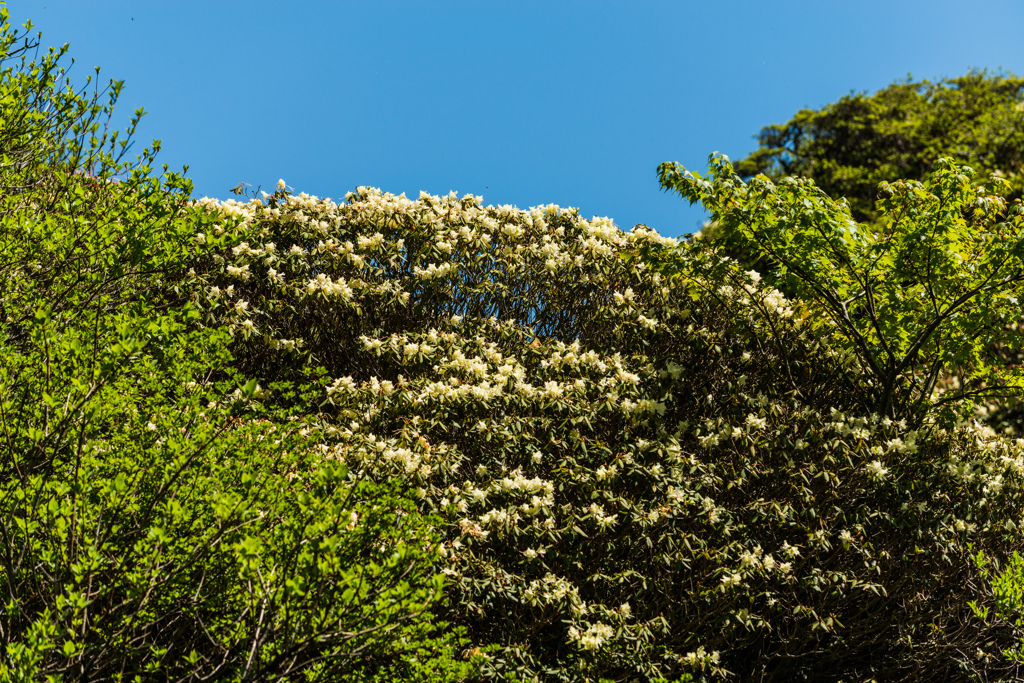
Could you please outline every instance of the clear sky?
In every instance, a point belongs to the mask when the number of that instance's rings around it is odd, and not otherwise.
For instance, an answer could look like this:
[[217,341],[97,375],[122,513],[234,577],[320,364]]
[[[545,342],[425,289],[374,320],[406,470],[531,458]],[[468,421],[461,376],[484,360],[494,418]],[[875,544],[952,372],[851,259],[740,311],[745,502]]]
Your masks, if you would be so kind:
[[704,213],[659,190],[655,167],[667,159],[704,171],[708,154],[717,150],[739,159],[756,147],[754,136],[762,126],[786,121],[801,107],[818,108],[852,91],[874,91],[907,76],[934,79],[961,75],[973,67],[1024,73],[1024,2],[1017,0],[700,1],[434,1],[91,0],[10,0],[7,5],[16,24],[31,18],[48,46],[70,43],[78,83],[100,65],[102,77],[127,81],[118,109],[121,128],[140,105],[149,112],[139,129],[142,143],[157,137],[164,143],[159,160],[177,169],[187,163],[198,196],[230,197],[229,189],[243,182],[269,189],[282,177],[296,191],[338,198],[361,184],[415,197],[420,191],[482,195],[486,203],[531,206],[550,203],[578,207],[584,216],[610,216],[625,229],[642,222],[671,237],[697,230]]

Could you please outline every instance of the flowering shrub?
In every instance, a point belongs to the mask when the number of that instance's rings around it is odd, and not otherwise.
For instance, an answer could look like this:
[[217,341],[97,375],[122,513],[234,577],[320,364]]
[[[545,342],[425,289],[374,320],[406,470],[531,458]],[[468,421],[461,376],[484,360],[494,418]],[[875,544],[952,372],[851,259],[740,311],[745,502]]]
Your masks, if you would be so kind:
[[[912,423],[866,409],[875,379],[834,328],[816,324],[813,308],[788,298],[698,241],[677,246],[642,225],[624,233],[606,219],[583,220],[575,209],[490,207],[471,196],[405,198],[362,187],[340,203],[291,193],[281,184],[275,194],[244,202],[198,202],[191,292],[208,321],[232,331],[238,368],[263,382],[288,379],[320,387],[321,401],[295,408],[314,418],[306,437],[323,458],[377,478],[405,476],[417,486],[421,510],[443,515],[451,620],[468,627],[474,646],[496,645],[485,666],[487,676],[543,680],[621,680],[696,677],[860,679],[963,678],[966,666],[997,672],[1002,663],[960,657],[1008,637],[1004,629],[964,619],[977,569],[968,559],[970,544],[1001,554],[1014,543],[1024,446],[970,424]],[[311,367],[323,367],[327,379],[304,378]]]

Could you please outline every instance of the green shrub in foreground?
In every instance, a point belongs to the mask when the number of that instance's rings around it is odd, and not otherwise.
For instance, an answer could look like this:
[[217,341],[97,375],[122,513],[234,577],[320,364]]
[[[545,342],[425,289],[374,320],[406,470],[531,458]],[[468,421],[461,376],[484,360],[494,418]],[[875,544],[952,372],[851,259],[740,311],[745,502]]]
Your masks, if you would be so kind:
[[435,643],[440,655],[449,645],[431,634],[429,608],[439,599],[440,577],[432,568],[436,553],[431,530],[397,490],[347,480],[344,468],[311,463],[296,432],[243,412],[204,407],[207,395],[167,402],[159,387],[132,377],[130,384],[119,382],[97,398],[108,406],[90,416],[80,448],[54,457],[52,471],[12,480],[0,489],[7,526],[3,580],[11,599],[5,604],[6,676],[27,681],[43,675],[87,677],[91,680],[160,676],[225,680],[276,679],[317,666],[318,680],[337,680],[369,660],[400,657],[409,644]]
[[[461,654],[458,631],[433,620],[443,581],[437,570],[437,531],[431,518],[418,514],[401,482],[350,477],[345,466],[324,462],[309,446],[302,419],[259,404],[265,390],[231,371],[226,332],[200,327],[188,293],[171,286],[194,235],[184,203],[192,186],[179,174],[151,175],[152,149],[132,163],[121,162],[122,142],[100,130],[120,87],[111,83],[109,105],[98,104],[103,95],[65,88],[60,51],[49,51],[38,62],[16,59],[34,47],[11,29],[0,4],[0,147],[6,155],[0,172],[0,513],[0,680],[381,680],[392,675],[434,681],[461,680],[472,670]],[[285,384],[267,388],[298,403],[310,400]]]

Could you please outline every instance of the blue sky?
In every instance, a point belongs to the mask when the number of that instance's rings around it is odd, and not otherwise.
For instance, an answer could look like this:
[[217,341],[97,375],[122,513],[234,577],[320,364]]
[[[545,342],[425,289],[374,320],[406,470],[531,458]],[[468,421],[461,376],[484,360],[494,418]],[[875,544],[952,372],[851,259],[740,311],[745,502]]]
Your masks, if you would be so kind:
[[931,79],[961,75],[973,67],[1024,73],[1024,4],[1017,0],[717,2],[486,1],[364,1],[14,0],[7,5],[16,24],[31,18],[48,46],[70,43],[78,83],[100,65],[102,77],[127,81],[118,110],[122,127],[137,106],[149,111],[140,128],[140,140],[162,139],[161,161],[177,168],[188,163],[198,196],[230,197],[229,189],[243,181],[269,190],[280,177],[297,191],[338,198],[360,184],[395,192],[473,193],[491,204],[575,206],[586,216],[610,216],[624,229],[642,222],[671,237],[697,230],[704,213],[657,188],[656,166],[669,159],[703,171],[709,153],[717,150],[739,159],[757,146],[753,137],[763,125],[787,121],[799,108],[822,106],[852,91],[874,91],[908,75]]

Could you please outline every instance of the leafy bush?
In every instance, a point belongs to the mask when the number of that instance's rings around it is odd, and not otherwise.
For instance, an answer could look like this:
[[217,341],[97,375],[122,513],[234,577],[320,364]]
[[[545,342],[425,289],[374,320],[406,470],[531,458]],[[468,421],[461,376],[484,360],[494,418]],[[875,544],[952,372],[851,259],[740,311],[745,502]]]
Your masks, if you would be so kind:
[[[735,165],[740,176],[748,180],[763,172],[776,184],[788,176],[800,176],[814,183],[830,197],[847,200],[852,218],[880,233],[884,231],[883,204],[892,202],[892,179],[926,182],[936,162],[945,157],[974,170],[979,178],[999,173],[1001,186],[999,194],[1012,201],[1024,194],[1024,124],[1024,80],[1012,74],[973,71],[963,76],[934,82],[907,80],[895,83],[873,94],[854,93],[817,110],[800,110],[785,124],[764,127],[758,135],[759,148]],[[705,237],[713,237],[733,258],[760,272],[788,295],[795,292],[783,282],[775,282],[775,261],[740,235],[733,236],[725,226],[710,221],[704,229]],[[990,395],[975,402],[976,417],[995,429],[1013,436],[1024,430],[1024,407],[1016,397]],[[983,354],[997,366],[1020,366],[1022,355],[995,344]],[[976,211],[967,203],[966,216]]]
[[325,367],[321,404],[307,407],[323,457],[379,478],[405,472],[419,481],[422,510],[445,515],[449,616],[479,646],[496,645],[485,666],[487,677],[541,680],[650,680],[688,676],[793,680],[967,678],[975,667],[998,676],[1004,663],[961,655],[1006,646],[1008,630],[971,619],[967,600],[983,600],[968,545],[1001,555],[1015,545],[1024,447],[969,424],[937,423],[912,411],[902,383],[888,417],[877,412],[875,378],[839,327],[822,325],[814,302],[793,302],[699,241],[676,246],[641,225],[625,234],[605,219],[583,220],[574,209],[487,207],[471,196],[404,198],[361,187],[340,203],[289,193],[282,182],[275,194],[246,202],[204,202],[210,214],[196,240],[215,249],[212,257],[197,255],[198,301],[210,321],[234,330],[237,367],[257,378],[297,376],[309,364]]
[[715,221],[747,252],[775,263],[775,275],[805,300],[814,302],[821,324],[835,328],[872,378],[864,397],[864,409],[892,419],[906,419],[918,426],[925,417],[940,411],[946,422],[969,415],[976,399],[1018,395],[1022,387],[1019,367],[1006,367],[1002,360],[1023,345],[1018,327],[1019,301],[1024,294],[1024,209],[1018,199],[1010,205],[1000,193],[1009,185],[997,175],[980,187],[972,184],[973,169],[957,167],[950,159],[940,159],[927,182],[882,183],[881,225],[867,227],[853,222],[846,202],[835,202],[808,180],[785,178],[778,186],[762,175],[745,184],[739,181],[727,159],[713,156],[707,180],[671,163],[659,168],[662,186],[712,210]]
[[131,144],[101,132],[121,86],[91,93],[70,89],[59,63],[65,50],[50,50],[37,61],[27,59],[36,45],[11,29],[0,5],[0,37],[5,67],[0,74],[0,326],[0,677],[4,680],[294,679],[325,680],[385,680],[396,674],[434,681],[463,678],[471,669],[458,655],[458,632],[432,623],[443,577],[438,572],[435,522],[417,513],[400,481],[362,481],[310,449],[299,417],[258,402],[265,390],[230,371],[227,332],[201,326],[179,270],[195,235],[186,202],[192,187],[180,174],[152,175],[153,148],[127,163],[120,156]]
[[[1014,634],[1014,646],[1003,650],[1002,654],[1006,659],[1019,665],[1024,659],[1024,593],[1024,558],[1015,550],[1003,567],[997,562],[993,563],[984,553],[980,552],[973,558],[981,573],[981,578],[985,584],[985,589],[990,590],[994,606],[981,606],[975,601],[970,602],[971,609],[978,618],[987,621],[991,620],[1001,624],[1012,630]],[[980,658],[991,658],[993,654],[982,651],[978,654]],[[992,574],[993,570],[998,573]]]

